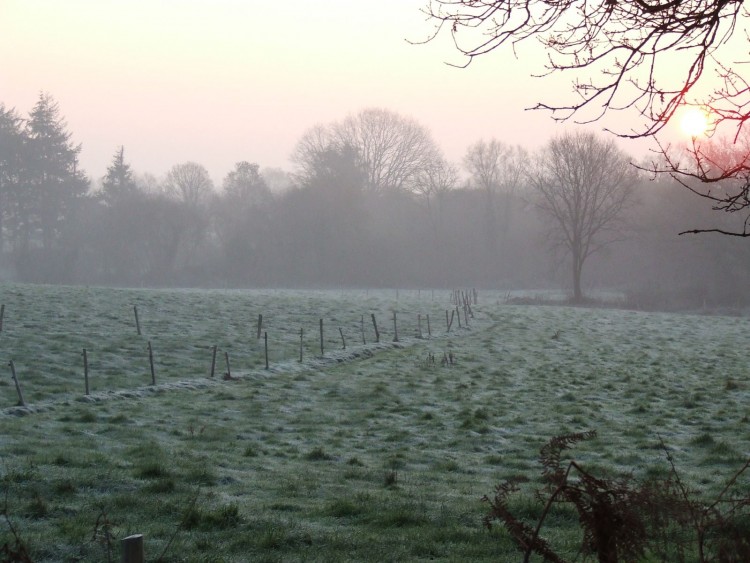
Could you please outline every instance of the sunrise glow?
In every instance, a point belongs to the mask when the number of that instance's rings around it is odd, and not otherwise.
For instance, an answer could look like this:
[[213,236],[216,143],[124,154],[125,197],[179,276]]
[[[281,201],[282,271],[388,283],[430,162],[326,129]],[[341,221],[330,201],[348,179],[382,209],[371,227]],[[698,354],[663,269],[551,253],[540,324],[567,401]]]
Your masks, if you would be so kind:
[[704,134],[708,127],[708,116],[706,112],[698,108],[691,108],[686,110],[681,119],[680,126],[683,133],[691,137],[697,137]]

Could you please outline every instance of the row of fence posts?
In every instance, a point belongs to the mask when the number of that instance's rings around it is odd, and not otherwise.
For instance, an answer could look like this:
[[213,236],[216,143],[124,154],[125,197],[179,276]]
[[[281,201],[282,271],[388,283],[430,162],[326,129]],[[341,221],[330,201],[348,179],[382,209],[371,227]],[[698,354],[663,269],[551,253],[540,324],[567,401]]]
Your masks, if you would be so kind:
[[[468,327],[469,323],[468,318],[473,316],[469,294],[455,290],[451,299],[456,304],[456,308],[450,311],[450,317],[446,309],[446,318],[447,332],[450,332],[454,318],[458,319],[459,328],[461,328],[461,314],[460,307],[463,303],[464,323]],[[123,563],[141,563],[145,561],[144,557],[143,536],[139,534],[122,539],[123,549]],[[212,348],[212,355],[210,375],[211,379],[215,376],[216,358],[218,348],[215,344]],[[321,317],[319,323],[321,356],[324,356],[324,321]],[[265,358],[265,369],[269,369],[268,344],[268,333],[263,331]],[[299,363],[303,362],[304,336],[304,328],[300,327]],[[398,342],[397,312],[393,310],[394,342]],[[377,343],[380,343],[380,336],[374,312],[371,317]],[[367,345],[364,326],[364,314],[360,321],[361,336],[363,345]],[[257,340],[261,337],[263,315],[259,313],[257,325]],[[229,380],[231,378],[229,355],[225,350],[225,358],[227,371],[225,375]],[[418,337],[423,339],[422,322],[422,315],[418,313]],[[88,370],[86,366],[86,352],[84,348],[84,365],[86,373],[86,393],[88,396]],[[426,314],[427,335],[432,336],[430,316]],[[151,362],[152,378],[153,382],[154,374],[152,349],[149,341],[149,357]],[[346,342],[343,330],[340,326],[339,331],[342,341],[342,347],[346,351]],[[141,334],[138,318],[137,307],[134,307],[137,331]],[[473,289],[473,304],[477,303],[477,292]],[[0,308],[0,332],[2,329],[2,308]]]
[[[469,317],[473,317],[471,306],[472,299],[476,303],[476,289],[472,293],[455,290],[452,295],[452,300],[463,304],[464,324],[469,327]],[[264,345],[264,360],[265,370],[270,368],[268,337],[268,332],[262,330],[263,324],[263,315],[259,313],[257,324],[257,337],[258,341],[263,335]],[[450,332],[455,318],[457,319],[459,328],[462,328],[460,304],[454,309],[445,311],[446,319],[446,332]],[[26,406],[22,391],[13,360],[8,363],[17,393],[19,406]],[[156,374],[153,344],[148,339],[147,349],[151,379],[151,385],[156,385]],[[84,374],[85,395],[90,395],[88,351],[84,347],[82,351]],[[321,356],[325,356],[324,319],[319,319],[320,351]],[[216,363],[218,348],[215,344],[212,349],[210,373],[211,378],[215,377]],[[371,312],[371,320],[375,335],[375,342],[380,343],[380,333],[375,314]],[[393,342],[399,342],[397,313],[394,309],[392,315],[394,335]],[[304,352],[304,328],[300,328],[299,363],[303,362]],[[226,366],[225,379],[232,379],[229,352],[224,352]],[[137,335],[142,335],[137,305],[133,306]],[[360,320],[360,329],[363,346],[367,344],[364,323],[364,314]],[[418,313],[417,320],[418,338],[424,338],[422,323],[422,315]],[[5,305],[0,304],[0,331],[2,333]],[[425,315],[428,336],[432,338],[430,315]],[[343,329],[339,327],[339,333],[342,343],[342,348],[346,351],[346,340]]]
[[462,305],[478,305],[478,291],[474,288],[470,290],[466,290],[454,289],[451,296],[451,303],[461,306]]

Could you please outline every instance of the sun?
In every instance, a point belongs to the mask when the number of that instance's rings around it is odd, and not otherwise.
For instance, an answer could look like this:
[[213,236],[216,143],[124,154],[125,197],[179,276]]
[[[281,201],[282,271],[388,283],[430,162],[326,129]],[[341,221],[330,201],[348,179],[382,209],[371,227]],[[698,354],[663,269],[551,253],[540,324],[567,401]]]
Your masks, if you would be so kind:
[[683,115],[680,122],[680,126],[684,134],[694,138],[704,134],[709,126],[707,113],[701,109],[693,107],[686,110]]

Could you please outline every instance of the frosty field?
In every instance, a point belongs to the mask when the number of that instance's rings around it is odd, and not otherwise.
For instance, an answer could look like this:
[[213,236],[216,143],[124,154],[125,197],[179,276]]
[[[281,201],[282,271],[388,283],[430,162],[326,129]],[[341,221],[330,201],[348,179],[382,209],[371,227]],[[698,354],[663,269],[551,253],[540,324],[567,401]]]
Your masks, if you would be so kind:
[[[482,527],[486,506],[481,500],[501,479],[517,476],[530,479],[528,493],[518,498],[516,509],[532,518],[539,512],[532,491],[539,483],[538,450],[555,434],[595,429],[599,435],[571,452],[585,466],[607,474],[659,475],[669,470],[659,439],[669,446],[681,476],[693,489],[716,492],[750,454],[750,391],[747,354],[749,319],[546,306],[504,305],[502,295],[481,292],[468,327],[455,321],[446,334],[445,310],[451,308],[448,291],[215,291],[131,290],[0,285],[0,303],[6,305],[0,342],[0,465],[7,515],[35,561],[96,561],[119,560],[119,538],[144,533],[147,560],[182,561],[515,561],[519,555],[502,529]],[[579,531],[574,513],[560,508],[543,531],[562,551],[575,552]],[[13,359],[28,408],[20,408],[7,363]],[[269,370],[255,326],[260,313],[269,343]],[[91,395],[84,396],[82,348],[88,353]],[[0,546],[14,540],[7,522],[0,522]],[[152,386],[147,349],[152,342],[157,385]],[[216,378],[208,378],[213,345],[218,347]],[[376,345],[370,314],[377,317],[382,342]],[[137,305],[143,335],[136,335],[132,306]],[[224,380],[226,350],[230,356],[232,380]],[[324,355],[320,354],[319,321],[324,319]],[[394,344],[393,311],[397,313],[399,342]],[[440,360],[452,352],[456,365],[442,366]],[[418,338],[417,314],[422,316],[423,338]],[[303,332],[303,362],[299,362],[300,328]],[[747,475],[738,486],[750,492]],[[427,334],[426,315],[430,315],[432,337]],[[348,348],[342,351],[341,328]]]

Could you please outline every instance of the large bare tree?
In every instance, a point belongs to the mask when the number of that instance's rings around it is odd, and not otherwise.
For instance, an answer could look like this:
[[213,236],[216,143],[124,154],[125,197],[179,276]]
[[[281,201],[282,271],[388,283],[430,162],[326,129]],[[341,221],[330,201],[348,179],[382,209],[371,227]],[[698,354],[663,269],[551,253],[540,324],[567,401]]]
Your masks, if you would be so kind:
[[191,208],[196,208],[205,204],[214,193],[213,183],[205,167],[195,162],[186,162],[173,166],[168,173],[164,185],[165,193]]
[[498,237],[508,232],[512,214],[513,196],[523,176],[523,171],[527,155],[522,148],[506,144],[494,138],[488,141],[480,140],[469,147],[464,158],[464,166],[470,175],[470,184],[473,188],[481,190],[485,197],[484,211],[486,238],[493,259],[499,259]]
[[366,189],[371,193],[402,190],[413,191],[421,173],[440,159],[440,152],[428,130],[414,120],[385,109],[369,108],[329,125],[317,125],[306,132],[295,148],[292,158],[300,168],[303,176],[308,175],[318,155],[332,148],[339,150],[349,147],[357,151],[359,164],[366,175]]
[[[613,111],[628,111],[641,119],[628,119],[627,129],[614,132],[623,137],[645,137],[657,134],[687,105],[700,107],[709,114],[710,132],[726,134],[736,142],[745,123],[750,117],[750,82],[742,73],[748,60],[748,27],[750,13],[747,3],[740,0],[426,0],[425,12],[437,23],[435,34],[450,33],[466,64],[505,45],[513,48],[531,38],[540,41],[548,55],[547,64],[537,70],[540,75],[564,72],[575,77],[573,99],[539,100],[534,107],[552,111],[554,119],[565,120],[575,116],[577,121],[592,122]],[[693,159],[663,160],[653,167],[655,171],[665,171],[684,181],[695,180],[713,185],[728,179],[739,179],[738,187],[724,198],[709,189],[695,191],[715,202],[717,208],[726,211],[748,210],[748,204],[737,206],[737,201],[750,199],[750,154],[745,147],[736,145],[735,150],[744,156],[732,160],[740,166],[700,166],[709,157],[701,140],[695,140],[688,154]],[[658,148],[666,157],[670,152],[670,147],[659,144]],[[750,230],[744,230],[731,234],[748,237]]]
[[579,132],[565,135],[552,139],[540,153],[529,175],[530,184],[537,196],[535,202],[539,209],[551,218],[549,230],[550,241],[570,254],[571,260],[574,301],[581,301],[583,297],[581,282],[584,263],[591,255],[619,238],[622,214],[632,197],[636,174],[627,156],[617,148],[613,141],[605,141],[590,133]]

